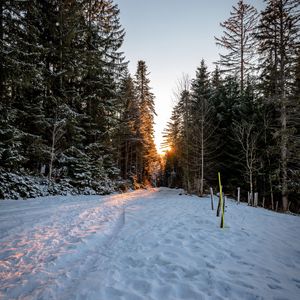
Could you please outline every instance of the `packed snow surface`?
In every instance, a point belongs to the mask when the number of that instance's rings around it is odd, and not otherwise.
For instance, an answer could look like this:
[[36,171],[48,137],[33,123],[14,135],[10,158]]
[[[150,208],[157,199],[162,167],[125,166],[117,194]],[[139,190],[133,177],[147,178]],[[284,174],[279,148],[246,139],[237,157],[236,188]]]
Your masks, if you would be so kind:
[[238,205],[233,201],[226,201],[225,229],[219,229],[220,220],[210,208],[210,199],[184,195],[181,190],[161,189],[144,190],[109,196],[84,196],[46,197],[22,201],[0,200],[0,299],[86,299],[109,300],[120,299],[133,300],[144,299],[148,300],[207,299],[300,299],[300,246],[299,242],[300,218],[296,216],[280,214],[258,208],[249,207],[243,204]]

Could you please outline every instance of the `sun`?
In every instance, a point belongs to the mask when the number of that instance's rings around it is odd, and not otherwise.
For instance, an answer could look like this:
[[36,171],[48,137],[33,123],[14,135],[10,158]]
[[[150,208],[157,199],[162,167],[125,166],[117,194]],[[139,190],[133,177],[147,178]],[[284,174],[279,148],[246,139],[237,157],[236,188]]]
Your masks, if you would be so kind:
[[172,147],[171,146],[167,146],[167,147],[160,148],[158,151],[158,154],[161,156],[165,156],[166,153],[171,151],[172,149]]

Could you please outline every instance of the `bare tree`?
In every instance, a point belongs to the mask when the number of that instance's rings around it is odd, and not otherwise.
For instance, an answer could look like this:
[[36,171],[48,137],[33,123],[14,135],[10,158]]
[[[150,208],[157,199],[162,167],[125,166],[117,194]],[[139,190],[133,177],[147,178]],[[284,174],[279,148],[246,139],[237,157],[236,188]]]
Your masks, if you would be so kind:
[[243,159],[245,167],[246,174],[248,178],[250,189],[251,204],[253,201],[253,178],[254,174],[259,168],[258,164],[259,160],[257,156],[258,144],[259,137],[260,133],[256,131],[253,122],[241,121],[240,123],[236,122],[233,125],[233,130],[235,137],[237,141],[241,147],[241,151],[243,155]]

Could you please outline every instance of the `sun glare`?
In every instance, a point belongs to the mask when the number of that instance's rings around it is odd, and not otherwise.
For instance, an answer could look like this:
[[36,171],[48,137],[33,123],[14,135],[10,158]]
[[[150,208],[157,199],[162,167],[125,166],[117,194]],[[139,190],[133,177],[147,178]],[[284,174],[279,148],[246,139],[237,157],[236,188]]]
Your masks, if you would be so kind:
[[168,147],[161,148],[158,150],[158,154],[162,156],[164,156],[167,152],[171,151],[172,148],[170,146],[166,146]]

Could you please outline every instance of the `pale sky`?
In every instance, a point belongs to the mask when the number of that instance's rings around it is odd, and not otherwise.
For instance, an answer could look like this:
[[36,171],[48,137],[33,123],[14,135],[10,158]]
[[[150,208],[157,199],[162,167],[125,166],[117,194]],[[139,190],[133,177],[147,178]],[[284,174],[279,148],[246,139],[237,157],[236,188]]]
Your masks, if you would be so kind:
[[[183,73],[193,78],[202,58],[206,61],[210,72],[214,69],[213,62],[218,61],[218,53],[222,50],[215,45],[214,36],[220,37],[223,29],[218,25],[228,18],[233,5],[237,4],[238,0],[114,0],[120,9],[120,17],[121,23],[126,32],[125,40],[122,48],[129,63],[129,70],[131,74],[135,74],[138,60],[145,60],[150,74],[150,85],[155,96],[155,101],[157,116],[155,120],[155,140],[158,150],[162,141],[162,132],[170,117],[174,103],[174,91],[176,87],[176,82],[181,78]],[[245,2],[253,5],[260,12],[264,6],[263,0],[249,0]]]

